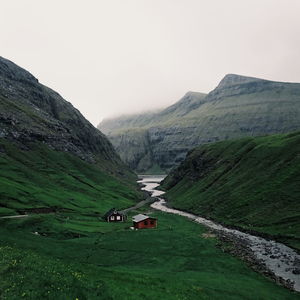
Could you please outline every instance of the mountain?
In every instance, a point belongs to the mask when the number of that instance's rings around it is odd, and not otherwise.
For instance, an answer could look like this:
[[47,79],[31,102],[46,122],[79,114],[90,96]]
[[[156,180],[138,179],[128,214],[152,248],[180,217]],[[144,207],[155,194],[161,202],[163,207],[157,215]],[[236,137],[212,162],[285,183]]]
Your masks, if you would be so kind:
[[39,83],[35,77],[9,60],[0,57],[0,162],[1,166],[0,181],[0,214],[15,213],[20,210],[41,207],[50,207],[76,209],[89,207],[89,211],[100,212],[119,204],[123,207],[129,206],[136,199],[134,183],[136,177],[124,164],[114,150],[112,145],[102,133],[90,124],[72,104],[63,99],[58,93]]
[[106,134],[123,160],[132,168],[139,172],[167,172],[182,161],[185,157],[187,152],[197,146],[208,143],[246,136],[256,136],[277,133],[285,133],[300,129],[300,84],[277,82],[232,74],[225,76],[216,88],[207,95],[199,93],[189,92],[177,103],[157,113],[128,116],[106,120],[100,123],[98,128]]
[[300,249],[300,201],[300,131],[288,134],[272,135],[265,137],[249,137],[231,141],[225,141],[203,145],[189,152],[185,160],[164,179],[163,186],[167,191],[166,195],[169,205],[207,217],[232,226],[237,226],[248,230],[266,234],[296,248]]

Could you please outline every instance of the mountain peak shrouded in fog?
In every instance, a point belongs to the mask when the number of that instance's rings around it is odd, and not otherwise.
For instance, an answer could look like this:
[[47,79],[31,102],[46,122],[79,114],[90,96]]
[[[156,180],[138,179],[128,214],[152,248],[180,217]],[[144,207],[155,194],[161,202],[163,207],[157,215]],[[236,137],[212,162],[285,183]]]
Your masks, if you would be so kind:
[[227,74],[220,82],[217,88],[221,88],[225,87],[230,86],[247,83],[254,82],[262,81],[266,81],[266,80],[258,78],[245,76],[236,74]]
[[248,136],[256,136],[277,133],[284,133],[300,129],[300,83],[285,83],[232,74],[228,74],[221,81],[214,90],[207,94],[192,92],[186,93],[179,101],[156,114],[148,115],[140,114],[123,119],[116,118],[101,122],[98,128],[107,134],[122,159],[139,172],[145,172],[155,166],[159,166],[162,172],[166,172],[181,162],[189,150],[199,145],[224,140]]

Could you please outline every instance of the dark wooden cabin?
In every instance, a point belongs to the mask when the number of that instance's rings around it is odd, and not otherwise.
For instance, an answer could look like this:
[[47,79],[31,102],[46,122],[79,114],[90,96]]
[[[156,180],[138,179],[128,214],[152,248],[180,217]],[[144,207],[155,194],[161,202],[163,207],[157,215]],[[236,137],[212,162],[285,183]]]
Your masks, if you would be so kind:
[[104,216],[104,219],[108,222],[121,222],[125,221],[126,217],[124,214],[118,211],[114,208],[113,208],[107,212]]
[[140,214],[133,217],[133,224],[135,229],[155,228],[157,227],[157,219],[152,217],[147,216],[142,214]]

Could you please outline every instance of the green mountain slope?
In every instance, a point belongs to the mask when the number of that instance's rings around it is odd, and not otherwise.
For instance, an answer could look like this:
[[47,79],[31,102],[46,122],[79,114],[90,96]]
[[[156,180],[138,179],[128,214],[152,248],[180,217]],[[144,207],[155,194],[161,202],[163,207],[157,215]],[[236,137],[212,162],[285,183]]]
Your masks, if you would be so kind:
[[138,172],[145,172],[154,167],[161,172],[165,172],[177,165],[185,158],[187,152],[197,146],[208,143],[246,136],[256,136],[277,133],[285,133],[300,129],[300,84],[276,82],[231,74],[225,76],[218,86],[208,94],[188,93],[176,104],[155,114],[123,117],[104,121],[98,126],[108,137],[123,160]]
[[14,214],[20,210],[43,207],[55,209],[68,209],[79,212],[85,211],[103,213],[106,209],[116,206],[124,207],[129,206],[139,197],[135,189],[135,181],[136,177],[124,164],[114,150],[112,145],[102,133],[91,125],[74,107],[55,92],[39,83],[30,73],[4,58],[0,58],[0,163],[1,167],[0,178],[0,214]]
[[61,211],[68,210],[69,212],[97,214],[102,215],[108,210],[113,207],[124,208],[131,206],[133,202],[139,198],[138,193],[134,191],[134,187],[121,181],[113,176],[108,174],[97,165],[88,163],[73,155],[59,151],[55,151],[50,149],[46,146],[39,143],[32,143],[29,150],[20,150],[17,144],[7,142],[0,139],[0,146],[3,153],[0,154],[0,189],[1,193],[0,200],[0,215],[15,215],[25,211],[30,211],[39,208],[50,208],[54,211]]
[[300,248],[300,168],[300,132],[284,135],[272,135],[267,137],[247,138],[204,145],[190,152],[185,161],[164,180],[163,186],[166,190],[170,205],[185,210],[231,225],[267,234],[293,246]]

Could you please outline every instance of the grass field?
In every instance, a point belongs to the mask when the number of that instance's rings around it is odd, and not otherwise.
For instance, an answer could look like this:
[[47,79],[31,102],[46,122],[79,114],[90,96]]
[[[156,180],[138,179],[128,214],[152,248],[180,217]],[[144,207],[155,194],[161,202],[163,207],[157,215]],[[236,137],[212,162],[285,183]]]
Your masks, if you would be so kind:
[[[94,216],[65,214],[40,215],[23,219],[0,220],[0,299],[144,299],[298,299],[299,295],[279,286],[248,268],[242,261],[223,252],[215,238],[205,238],[201,235],[206,232],[205,228],[182,217],[155,212],[153,215],[158,218],[158,229],[136,231],[129,229],[131,221],[119,224],[105,223]],[[38,231],[41,235],[32,234]],[[80,238],[74,236],[76,232]]]

